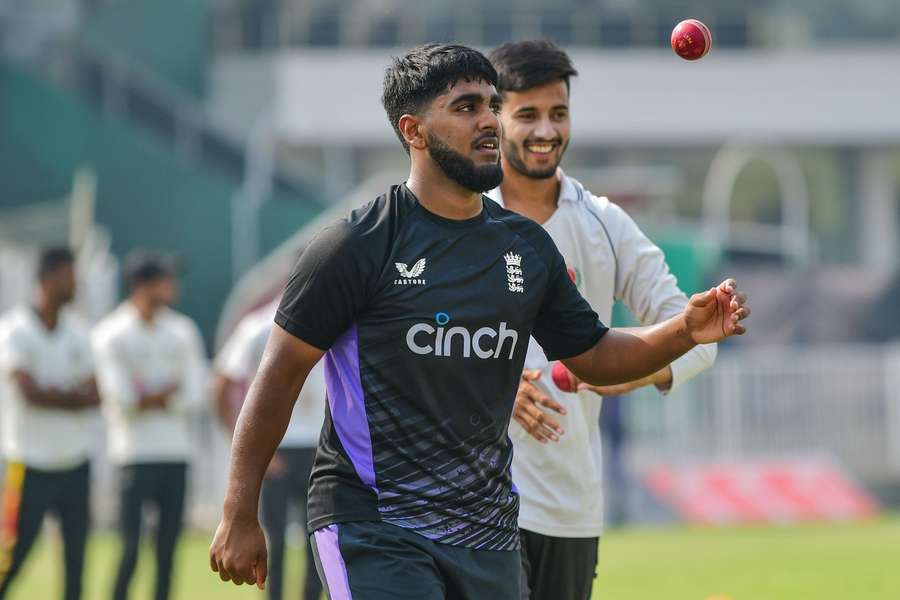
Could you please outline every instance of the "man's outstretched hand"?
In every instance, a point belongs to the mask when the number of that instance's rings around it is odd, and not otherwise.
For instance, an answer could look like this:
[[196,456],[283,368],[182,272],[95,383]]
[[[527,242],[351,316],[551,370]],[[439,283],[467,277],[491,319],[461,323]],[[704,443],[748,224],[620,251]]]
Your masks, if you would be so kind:
[[718,342],[733,335],[743,335],[747,329],[740,322],[750,315],[750,308],[746,305],[747,295],[737,291],[736,282],[732,279],[727,279],[714,288],[692,296],[683,313],[685,324],[692,340],[697,344],[702,344]]
[[564,434],[564,430],[560,424],[548,411],[553,411],[564,416],[566,412],[565,408],[539,389],[532,383],[541,377],[541,370],[525,370],[522,375],[514,404],[513,417],[533,438],[542,443],[550,441],[558,442],[560,436]]

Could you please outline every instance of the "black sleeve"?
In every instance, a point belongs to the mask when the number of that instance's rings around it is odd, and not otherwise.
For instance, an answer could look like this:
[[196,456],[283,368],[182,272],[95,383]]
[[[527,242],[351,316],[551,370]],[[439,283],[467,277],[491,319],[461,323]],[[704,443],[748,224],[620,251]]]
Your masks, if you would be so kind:
[[361,241],[348,221],[342,221],[319,232],[302,253],[288,281],[275,317],[275,322],[286,331],[319,349],[328,350],[337,338],[353,324],[366,299],[369,263],[361,247]]
[[549,360],[557,360],[576,356],[590,349],[608,330],[578,291],[568,274],[564,259],[548,235],[548,243],[543,248],[548,264],[548,285],[531,334],[542,347]]

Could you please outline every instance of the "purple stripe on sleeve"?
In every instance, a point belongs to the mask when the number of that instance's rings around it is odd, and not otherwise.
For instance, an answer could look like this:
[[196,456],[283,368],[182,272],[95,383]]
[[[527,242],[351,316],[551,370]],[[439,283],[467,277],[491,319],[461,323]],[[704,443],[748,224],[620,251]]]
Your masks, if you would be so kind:
[[350,459],[360,480],[378,494],[375,479],[372,444],[359,368],[358,337],[357,327],[354,325],[338,339],[327,353],[325,359],[325,379],[332,421],[339,439]]
[[316,550],[325,579],[325,582],[330,600],[352,600],[345,563],[340,553],[337,525],[333,524],[318,530],[314,532]]

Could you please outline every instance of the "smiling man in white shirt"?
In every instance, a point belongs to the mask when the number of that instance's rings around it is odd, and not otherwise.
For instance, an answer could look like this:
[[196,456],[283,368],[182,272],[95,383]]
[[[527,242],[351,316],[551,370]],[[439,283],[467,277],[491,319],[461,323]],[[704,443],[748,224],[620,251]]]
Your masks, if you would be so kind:
[[[670,273],[662,251],[649,240],[622,209],[605,198],[593,195],[558,167],[570,139],[569,79],[577,73],[567,54],[550,41],[529,41],[505,44],[489,56],[499,76],[498,90],[503,94],[501,143],[504,181],[488,195],[506,207],[540,223],[551,236],[565,259],[571,279],[605,324],[610,322],[614,300],[621,299],[644,326],[659,323],[681,312],[689,300]],[[538,600],[578,600],[590,598],[595,573],[598,543],[603,527],[602,452],[598,422],[603,394],[623,393],[649,384],[668,392],[710,366],[716,357],[715,344],[698,346],[663,369],[637,382],[604,388],[583,385],[578,393],[564,393],[549,378],[552,366],[540,346],[531,339],[509,433],[515,445],[512,472],[521,497],[519,521],[522,536],[523,598]]]
[[170,309],[177,295],[175,267],[167,257],[141,252],[126,257],[124,270],[130,297],[98,324],[93,334],[99,386],[109,430],[109,450],[112,461],[121,468],[120,519],[123,553],[120,561],[113,594],[114,600],[125,600],[137,559],[143,504],[156,504],[159,515],[156,549],[157,573],[154,599],[164,600],[168,597],[175,549],[182,525],[188,466],[192,449],[189,428],[190,414],[204,405],[207,379],[207,363],[199,330],[192,320]]
[[3,450],[6,461],[0,548],[0,598],[6,598],[10,587],[39,532],[46,512],[52,512],[59,518],[64,546],[65,579],[64,598],[70,600],[80,599],[83,565],[89,517],[89,453],[91,445],[91,424],[96,417],[98,398],[88,330],[78,317],[64,308],[75,296],[74,256],[67,248],[50,248],[41,253],[38,270],[38,287],[34,304],[14,308],[0,319],[0,397],[2,401]]

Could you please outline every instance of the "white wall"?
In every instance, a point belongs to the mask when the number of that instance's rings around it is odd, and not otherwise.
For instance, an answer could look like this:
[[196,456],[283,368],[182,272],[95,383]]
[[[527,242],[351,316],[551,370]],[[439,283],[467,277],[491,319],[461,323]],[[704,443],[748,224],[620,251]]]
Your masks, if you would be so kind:
[[[581,74],[574,82],[572,104],[580,142],[594,145],[637,144],[715,144],[734,137],[794,143],[872,145],[900,143],[900,47],[783,52],[717,51],[698,62],[684,62],[665,50],[601,51],[577,48],[570,53]],[[275,55],[225,57],[213,68],[211,110],[238,129],[252,120],[252,112],[267,107],[275,111],[277,128],[285,142],[306,145],[331,144],[394,144],[393,135],[380,104],[381,79],[392,54],[403,52],[373,49],[295,50]]]

